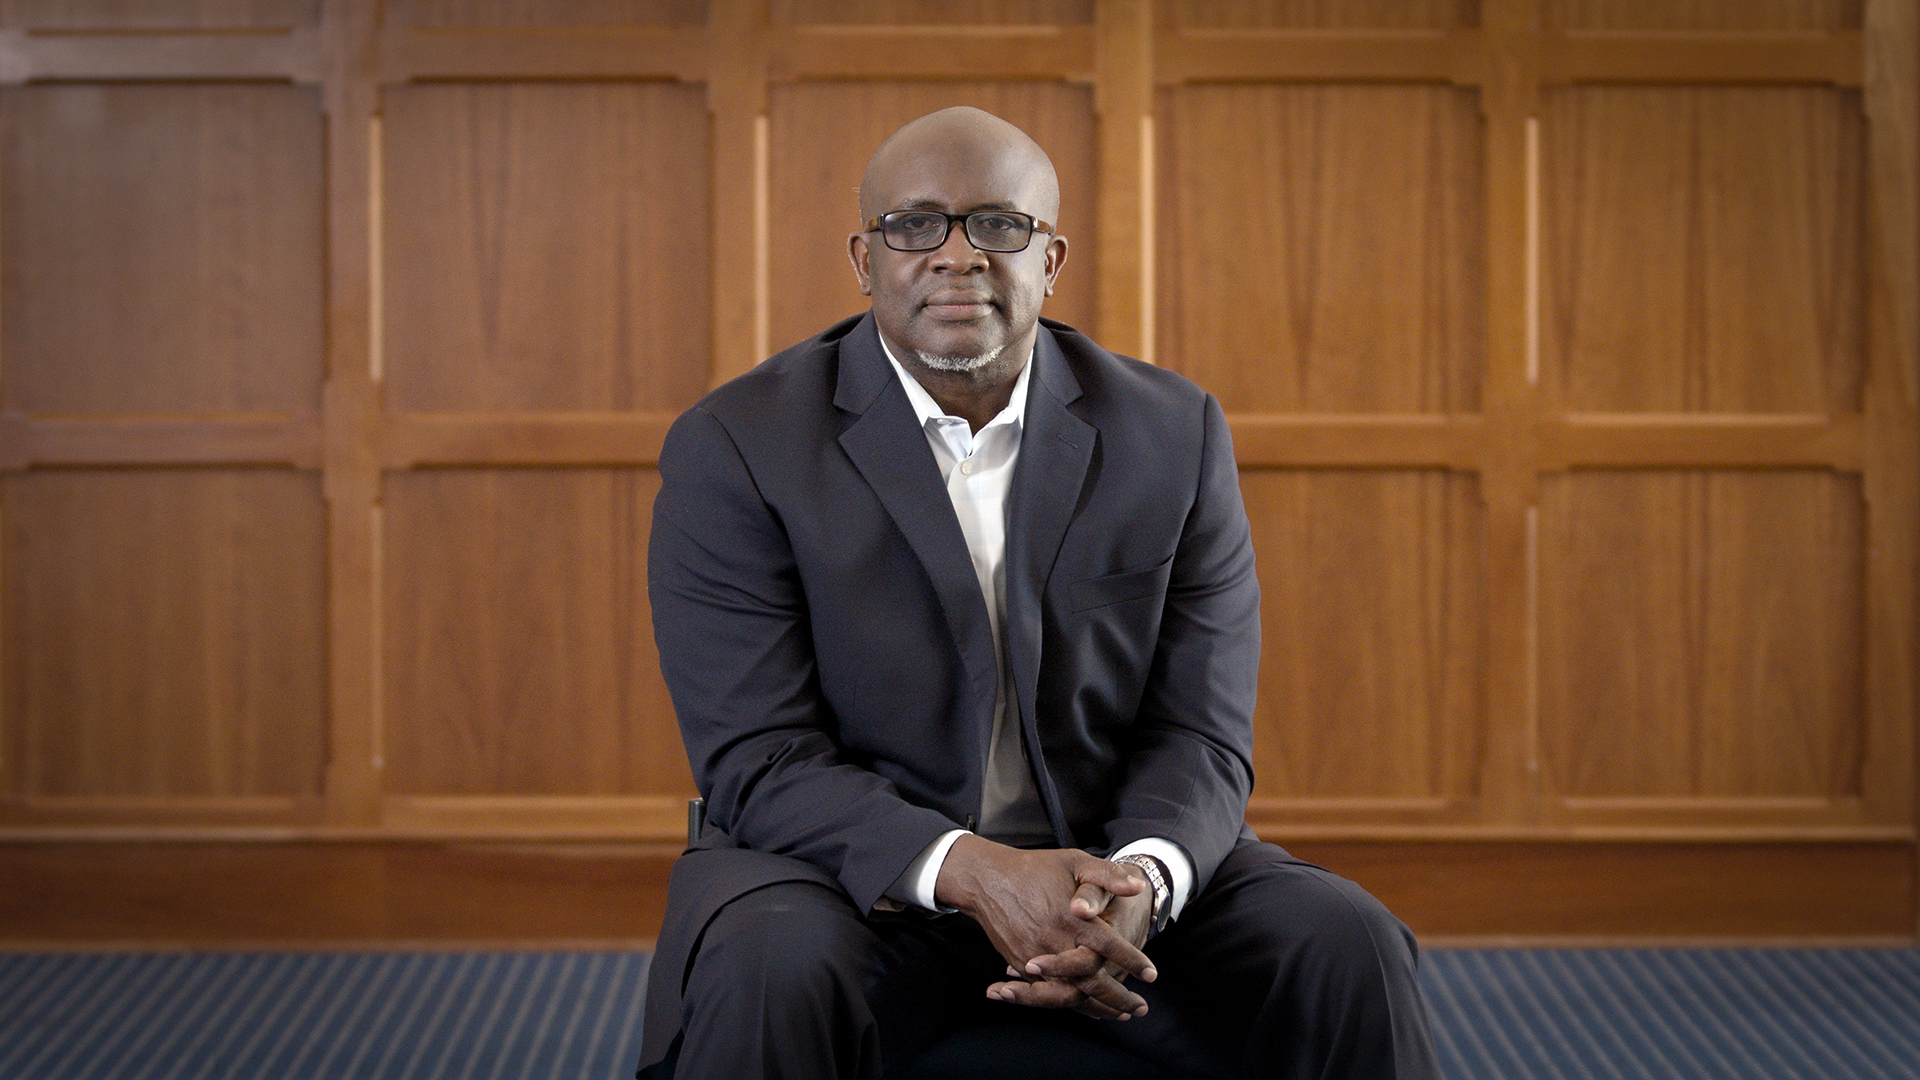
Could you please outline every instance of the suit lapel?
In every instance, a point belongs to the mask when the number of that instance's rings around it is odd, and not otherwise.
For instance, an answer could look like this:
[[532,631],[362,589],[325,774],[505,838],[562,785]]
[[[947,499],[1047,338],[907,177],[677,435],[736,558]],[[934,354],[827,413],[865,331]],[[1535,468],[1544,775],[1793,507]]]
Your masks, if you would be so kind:
[[876,495],[928,574],[966,670],[970,689],[991,701],[994,692],[996,659],[988,615],[965,540],[919,421],[878,341],[870,314],[841,342],[835,406],[858,416],[839,438],[842,447]]
[[1043,326],[1037,337],[1021,447],[1009,499],[1006,569],[1006,636],[1013,691],[1040,794],[1063,845],[1070,846],[1056,791],[1042,756],[1036,725],[1037,682],[1041,658],[1042,595],[1067,529],[1072,522],[1097,442],[1098,429],[1069,412],[1066,406],[1081,396],[1080,387],[1051,332]]

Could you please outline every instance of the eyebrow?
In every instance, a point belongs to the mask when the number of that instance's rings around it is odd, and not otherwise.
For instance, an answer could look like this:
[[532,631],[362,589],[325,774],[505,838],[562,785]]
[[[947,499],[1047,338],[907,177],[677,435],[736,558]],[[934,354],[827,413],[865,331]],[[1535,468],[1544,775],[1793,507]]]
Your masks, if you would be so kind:
[[[933,209],[938,210],[943,206],[943,202],[930,198],[922,197],[903,201],[896,209],[902,210]],[[986,210],[1002,210],[1019,211],[1018,205],[1007,201],[991,201],[974,205],[964,212],[969,213]]]

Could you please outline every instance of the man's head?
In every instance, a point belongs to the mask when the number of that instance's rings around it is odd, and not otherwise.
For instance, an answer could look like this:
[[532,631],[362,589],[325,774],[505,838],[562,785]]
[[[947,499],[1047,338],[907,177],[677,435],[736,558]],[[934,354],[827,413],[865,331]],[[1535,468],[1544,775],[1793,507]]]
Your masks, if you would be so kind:
[[[984,251],[969,238],[967,226],[955,221],[942,244],[924,252],[895,250],[881,230],[855,232],[849,239],[849,252],[863,293],[869,294],[880,331],[904,361],[943,371],[974,371],[986,368],[1004,353],[1017,366],[1030,351],[1041,306],[1066,258],[1067,242],[1059,236],[1036,230],[1023,251]],[[1008,122],[976,108],[956,107],[929,114],[905,125],[882,143],[867,166],[859,194],[863,226],[893,211],[922,210],[957,216],[992,210],[1009,211],[1043,222],[1056,221],[1059,207],[1058,181],[1048,156],[1031,138]],[[993,222],[978,221],[974,238],[981,238]]]

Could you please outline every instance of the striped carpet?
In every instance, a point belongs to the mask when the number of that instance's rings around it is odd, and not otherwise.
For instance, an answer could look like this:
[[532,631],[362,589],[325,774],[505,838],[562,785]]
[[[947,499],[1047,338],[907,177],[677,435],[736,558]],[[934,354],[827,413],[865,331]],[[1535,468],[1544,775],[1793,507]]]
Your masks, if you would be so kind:
[[[15,1080],[532,1080],[543,1078],[610,1080],[630,1076],[637,1045],[645,955],[614,953],[453,953],[273,954],[0,954],[0,1079]],[[1920,1080],[1920,950],[1430,950],[1423,969],[1439,1049],[1450,1080]]]

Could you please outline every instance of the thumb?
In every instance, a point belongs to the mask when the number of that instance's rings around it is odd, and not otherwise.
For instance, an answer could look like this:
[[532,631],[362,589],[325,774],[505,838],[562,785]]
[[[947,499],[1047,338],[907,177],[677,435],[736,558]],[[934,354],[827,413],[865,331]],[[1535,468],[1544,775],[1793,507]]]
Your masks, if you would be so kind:
[[1088,856],[1075,867],[1074,879],[1083,887],[1093,885],[1117,896],[1132,896],[1141,892],[1147,886],[1142,880],[1113,862]]
[[1099,916],[1104,910],[1113,895],[1105,887],[1089,882],[1081,883],[1070,901],[1070,909],[1074,915],[1083,918],[1091,918]]

